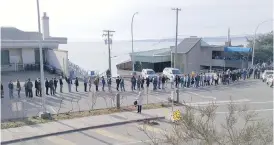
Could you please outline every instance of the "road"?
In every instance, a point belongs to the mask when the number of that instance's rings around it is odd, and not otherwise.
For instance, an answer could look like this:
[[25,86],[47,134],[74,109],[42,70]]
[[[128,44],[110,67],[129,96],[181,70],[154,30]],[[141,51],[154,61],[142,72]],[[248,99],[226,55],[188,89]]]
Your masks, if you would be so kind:
[[[240,81],[228,86],[221,85],[219,86],[210,86],[198,88],[188,88],[180,89],[180,102],[184,101],[188,103],[196,104],[204,104],[213,101],[220,104],[227,104],[231,98],[238,103],[255,102],[250,106],[253,108],[255,103],[260,104],[267,109],[273,108],[272,101],[272,89],[268,87],[263,83],[258,80],[250,80]],[[117,93],[113,84],[112,89],[112,93],[100,91],[96,93],[95,97],[91,97],[90,92],[84,92],[82,81],[79,88],[79,92],[75,92],[75,88],[73,87],[73,92],[69,93],[65,82],[63,93],[58,93],[53,96],[48,95],[45,102],[47,111],[54,114],[71,111],[88,110],[92,108],[92,102],[96,102],[92,109],[105,108],[107,108],[115,105],[115,96]],[[32,99],[28,99],[24,97],[24,90],[22,90],[20,100],[14,92],[16,99],[10,100],[7,95],[7,86],[5,86],[5,98],[2,99],[1,103],[2,115],[1,113],[2,120],[14,118],[22,118],[28,116],[33,116],[38,114],[42,110],[41,103],[42,102],[41,98],[36,96]],[[144,103],[153,103],[166,102],[171,93],[170,85],[168,84],[165,90],[152,91],[151,85],[147,95],[145,90],[144,92]],[[120,92],[121,96],[121,105],[123,106],[132,105],[137,96],[138,91],[131,91],[129,82],[126,82],[126,92]],[[24,77],[24,73],[21,76],[12,74],[10,75],[2,75],[2,82],[8,82],[11,77],[15,78],[15,76],[20,77]],[[49,78],[54,77],[48,74],[45,75]],[[26,79],[20,78],[21,81]],[[92,86],[93,92],[94,90],[94,86]],[[34,77],[36,75],[30,74]]]

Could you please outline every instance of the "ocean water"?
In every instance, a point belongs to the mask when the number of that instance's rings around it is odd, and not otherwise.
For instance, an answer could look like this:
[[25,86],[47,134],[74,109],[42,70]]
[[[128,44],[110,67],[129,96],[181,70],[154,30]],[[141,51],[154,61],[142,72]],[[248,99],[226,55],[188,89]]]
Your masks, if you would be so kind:
[[[59,46],[59,49],[67,50],[68,52],[69,60],[78,65],[82,68],[86,70],[93,70],[97,71],[102,72],[106,71],[108,68],[108,47],[109,46],[105,45],[104,41],[100,41],[102,42],[68,42],[68,44],[63,44]],[[113,41],[112,48],[111,46],[112,66],[112,72],[115,77],[117,73],[116,65],[120,63],[125,61],[130,60],[129,53],[131,53],[131,41]],[[157,42],[153,41],[149,42],[137,41],[135,42],[134,43],[134,50],[135,52],[155,49],[168,48],[175,45],[175,42]],[[232,45],[236,45],[245,44],[245,42],[241,40],[242,41],[234,41]],[[224,44],[224,41],[220,42],[208,42],[207,43],[216,45],[220,45]]]

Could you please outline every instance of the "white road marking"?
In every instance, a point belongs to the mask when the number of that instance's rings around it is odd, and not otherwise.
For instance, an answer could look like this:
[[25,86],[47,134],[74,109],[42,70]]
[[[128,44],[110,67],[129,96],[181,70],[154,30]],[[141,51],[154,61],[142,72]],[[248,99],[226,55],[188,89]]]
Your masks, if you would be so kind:
[[[247,110],[247,112],[260,112],[273,111],[274,109],[262,109],[258,110]],[[216,112],[216,114],[226,114],[229,112]],[[238,111],[235,111],[235,113],[238,113]]]
[[187,91],[184,92],[195,95],[200,97],[203,98],[211,99],[216,100],[216,98],[211,96],[206,96],[198,94],[193,92]]
[[232,102],[232,104],[245,102],[249,102],[251,100],[247,99],[241,99],[239,100],[234,100],[230,101],[232,100],[220,101],[212,101],[200,102],[190,103],[186,103],[186,105],[195,106],[204,105],[208,105],[214,103],[215,105],[230,104],[228,103]]

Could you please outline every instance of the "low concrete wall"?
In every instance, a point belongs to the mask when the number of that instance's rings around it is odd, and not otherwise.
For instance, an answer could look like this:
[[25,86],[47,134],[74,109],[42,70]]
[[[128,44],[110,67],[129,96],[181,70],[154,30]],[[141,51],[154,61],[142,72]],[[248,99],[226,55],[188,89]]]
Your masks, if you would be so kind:
[[63,71],[64,75],[68,75],[69,74],[68,69],[68,51],[61,50],[55,49],[48,49],[46,52],[46,61],[50,66],[55,67],[55,68],[60,70]]

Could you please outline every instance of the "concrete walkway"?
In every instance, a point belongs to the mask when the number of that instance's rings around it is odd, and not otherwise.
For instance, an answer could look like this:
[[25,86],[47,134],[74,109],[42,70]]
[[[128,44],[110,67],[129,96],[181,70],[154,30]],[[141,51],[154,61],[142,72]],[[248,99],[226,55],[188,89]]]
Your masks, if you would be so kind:
[[[171,112],[171,108],[161,108],[159,109],[143,110],[141,115],[134,112],[127,112],[117,113],[105,115],[93,116],[80,118],[67,120],[63,120],[42,124],[33,125],[20,127],[16,128],[5,129],[1,130],[2,136],[1,144],[6,144],[35,139],[49,136],[62,134],[91,129],[106,127],[125,124],[147,120],[151,120],[160,119],[170,118]],[[177,108],[179,107],[175,107],[175,109]]]

